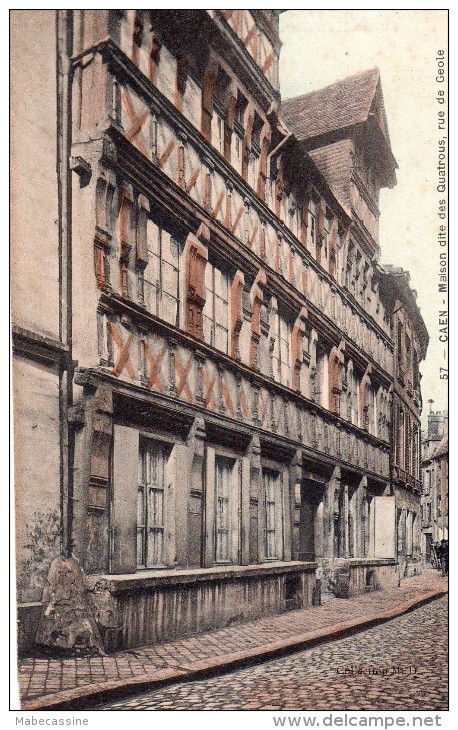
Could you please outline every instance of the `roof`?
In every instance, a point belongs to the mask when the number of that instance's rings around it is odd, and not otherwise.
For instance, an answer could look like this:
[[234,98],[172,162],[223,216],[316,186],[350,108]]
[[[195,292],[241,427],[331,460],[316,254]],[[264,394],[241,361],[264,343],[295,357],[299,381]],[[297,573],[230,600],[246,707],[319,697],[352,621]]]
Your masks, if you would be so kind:
[[[367,121],[380,80],[380,73],[378,68],[373,68],[356,74],[338,81],[324,88],[299,96],[283,100],[281,109],[282,115],[298,139],[302,141]],[[384,107],[381,99],[382,130],[389,144],[389,138]]]
[[385,264],[379,267],[379,274],[382,287],[388,295],[398,297],[406,308],[412,318],[416,333],[420,341],[422,358],[425,359],[429,341],[429,335],[424,321],[417,303],[417,292],[411,288],[409,283],[410,279],[410,273],[401,267]]
[[448,433],[446,433],[436,448],[432,456],[433,459],[438,458],[442,456],[448,455]]

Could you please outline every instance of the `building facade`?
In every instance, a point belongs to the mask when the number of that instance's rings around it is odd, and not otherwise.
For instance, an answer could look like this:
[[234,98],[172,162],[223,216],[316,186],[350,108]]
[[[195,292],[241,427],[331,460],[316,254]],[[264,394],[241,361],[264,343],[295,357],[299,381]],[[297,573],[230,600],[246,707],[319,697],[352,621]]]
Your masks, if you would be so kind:
[[421,569],[422,560],[421,547],[421,425],[420,420],[422,405],[419,364],[425,357],[428,344],[428,334],[416,304],[416,294],[409,286],[409,273],[398,267],[384,266],[386,279],[383,287],[387,304],[391,312],[392,338],[394,346],[392,409],[392,461],[391,468],[396,507],[396,549],[400,575],[406,577],[418,573]]
[[[366,72],[314,94],[280,104],[278,11],[226,11],[76,10],[13,12],[13,161],[17,185],[13,210],[13,345],[14,355],[19,636],[24,648],[34,642],[69,649],[99,645],[108,650],[169,638],[314,603],[322,574],[324,588],[346,596],[398,582],[396,511],[403,510],[393,484],[392,411],[395,388],[394,275],[379,266],[378,192],[394,184],[396,163],[391,152],[378,70]],[[399,294],[411,323],[411,359],[425,356],[414,331],[423,324],[409,294]],[[419,446],[400,485],[414,491],[418,482]],[[310,125],[310,109],[335,109],[327,129]],[[30,75],[31,58],[44,57],[39,76]],[[46,40],[56,32],[56,48]]]
[[448,538],[448,412],[431,412],[428,415],[427,430],[423,433],[422,444],[421,478],[422,482],[421,511],[422,541],[422,553],[426,561],[431,560],[431,550],[432,544]]

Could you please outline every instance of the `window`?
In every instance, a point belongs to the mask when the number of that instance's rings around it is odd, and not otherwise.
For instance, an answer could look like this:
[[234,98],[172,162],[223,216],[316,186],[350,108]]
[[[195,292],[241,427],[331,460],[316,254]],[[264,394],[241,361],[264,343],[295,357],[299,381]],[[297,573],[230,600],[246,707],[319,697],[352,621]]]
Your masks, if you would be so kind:
[[289,211],[289,226],[294,235],[299,239],[300,235],[301,219],[301,215],[299,207],[297,207],[294,201],[290,206]]
[[222,154],[224,153],[224,111],[217,102],[215,102],[212,120],[212,142],[216,149]]
[[356,251],[355,277],[355,287],[354,294],[356,298],[360,297],[361,295],[362,278],[361,273],[361,266],[362,256],[359,251]]
[[406,333],[405,338],[405,364],[408,375],[408,384],[411,389],[412,387],[412,383],[410,377],[411,368],[412,362],[412,348],[411,341],[410,337]]
[[399,438],[399,465],[401,469],[405,469],[405,420],[404,413],[401,409],[399,412],[398,430]]
[[228,276],[211,263],[207,262],[205,272],[206,299],[203,311],[203,325],[204,341],[216,348],[226,353],[228,352],[228,293],[229,287],[228,280]]
[[316,247],[317,237],[317,221],[316,214],[317,214],[315,201],[311,200],[309,204],[309,209],[308,213],[309,221],[309,228],[308,226],[309,234],[309,245],[312,251],[315,251]]
[[234,119],[234,129],[231,144],[231,161],[233,166],[240,175],[242,172],[242,166],[243,148],[245,135],[244,120],[245,112],[247,105],[247,101],[239,91],[237,98]]
[[407,413],[405,419],[405,436],[404,441],[405,447],[405,469],[409,475],[412,474],[412,435],[411,418],[409,413]]
[[338,488],[340,489],[334,491],[333,518],[333,552],[335,557],[344,557],[345,553],[345,521],[344,508],[345,504],[343,487]]
[[269,470],[263,470],[263,481],[265,501],[266,533],[266,560],[281,560],[283,556],[282,495],[282,484],[281,475],[277,472]]
[[145,568],[158,566],[164,564],[164,474],[166,459],[165,449],[162,445],[146,440],[141,446],[139,458],[139,471],[137,513],[137,566]]
[[232,471],[233,463],[228,459],[221,457],[216,457],[215,466],[215,506],[216,512],[215,521],[216,529],[215,552],[215,561],[219,563],[231,561],[231,532],[230,528],[231,522],[230,500]]
[[410,361],[411,355],[411,341],[410,337],[406,334],[405,341],[406,357],[408,362]]
[[261,140],[262,120],[256,113],[255,116],[251,137],[251,143],[248,161],[248,184],[255,189],[257,188],[259,171],[259,162],[261,150]]
[[245,112],[247,105],[247,100],[239,91],[237,95],[237,101],[236,105],[234,121],[236,125],[243,129],[244,127],[244,118]]
[[350,241],[348,250],[346,272],[346,286],[349,292],[355,295],[356,291],[356,273],[355,268],[356,256],[356,252],[354,244]]
[[413,513],[409,510],[406,515],[406,553],[409,557],[413,555],[413,521],[414,517]]
[[273,377],[276,381],[288,386],[290,386],[290,377],[291,373],[290,360],[290,341],[291,335],[290,326],[285,317],[280,314],[276,309],[272,309],[270,320],[270,336],[273,341],[272,360]]
[[243,132],[241,135],[236,128],[232,136],[231,147],[231,161],[233,166],[239,174],[241,174],[242,162],[243,140]]
[[224,154],[224,124],[227,102],[227,97],[230,81],[230,79],[221,67],[218,70],[214,89],[213,102],[213,112],[211,124],[211,135],[212,143],[221,154]]
[[347,520],[348,542],[348,557],[352,558],[357,556],[358,547],[357,542],[357,537],[356,533],[357,529],[357,511],[358,499],[357,490],[350,487],[348,487],[348,503]]
[[353,370],[353,383],[352,416],[352,422],[355,425],[360,426],[360,381],[361,375],[358,377],[357,371]]
[[332,219],[325,215],[324,221],[323,238],[323,257],[327,262],[329,250],[329,242],[330,232],[332,224]]
[[419,391],[420,389],[420,375],[419,368],[418,364],[419,358],[418,354],[416,350],[414,350],[413,369],[413,384],[414,390]]
[[369,385],[368,394],[368,431],[372,434],[377,435],[376,430],[376,395],[373,387]]
[[179,325],[179,270],[180,244],[173,238],[169,232],[155,224],[150,218],[147,224],[147,235],[148,263],[144,272],[139,272],[139,289],[143,288],[146,308],[154,314],[175,326]]
[[258,179],[259,165],[259,161],[260,151],[252,146],[249,154],[248,165],[248,182],[251,187],[256,189]]
[[397,352],[398,368],[401,369],[402,365],[402,348],[403,330],[402,323],[398,321],[397,328]]

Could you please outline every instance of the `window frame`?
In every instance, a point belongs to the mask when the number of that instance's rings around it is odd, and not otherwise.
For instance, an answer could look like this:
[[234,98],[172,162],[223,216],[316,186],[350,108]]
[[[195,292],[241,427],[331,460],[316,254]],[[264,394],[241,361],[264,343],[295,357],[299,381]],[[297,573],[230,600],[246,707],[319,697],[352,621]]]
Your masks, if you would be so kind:
[[[166,472],[169,450],[166,444],[149,438],[142,437],[139,446],[139,456],[137,498],[136,545],[136,564],[137,570],[145,570],[164,567],[166,563],[165,558],[165,525],[166,503]],[[152,486],[152,460],[148,466],[148,461],[154,453],[159,457],[158,462],[161,473],[158,483]],[[156,559],[150,560],[150,548]],[[160,525],[158,520],[157,509],[159,503],[159,509]],[[139,553],[139,535],[141,535],[141,545]],[[154,495],[152,503],[150,498]]]
[[222,155],[224,155],[225,118],[225,112],[223,104],[218,100],[214,98],[212,121],[212,143],[216,150]]
[[[183,247],[182,241],[167,228],[149,217],[148,224],[153,224],[158,232],[158,245],[157,252],[152,249],[150,237],[147,227],[147,240],[148,262],[144,269],[138,272],[138,295],[142,300],[147,311],[176,327],[180,327],[181,295],[181,260]],[[176,278],[176,294],[169,292],[164,285],[165,277],[164,266],[171,267]],[[169,249],[176,245],[176,259],[175,263],[164,256],[164,232],[170,236]],[[174,300],[176,309],[173,323],[165,314],[165,305],[166,297]],[[156,257],[156,270],[159,278],[155,282],[148,280],[148,268]],[[155,303],[152,307],[152,302],[155,298]]]
[[317,212],[316,208],[317,204],[313,198],[311,198],[309,204],[308,208],[308,212],[309,248],[314,254],[316,253],[318,232],[318,227]]
[[[283,496],[284,492],[283,479],[283,471],[266,466],[262,466],[262,482],[264,509],[264,530],[265,562],[283,561],[284,557],[284,513]],[[267,488],[269,485],[269,492]]]
[[[237,468],[238,462],[237,458],[215,453],[215,467],[214,476],[215,480],[214,505],[214,565],[230,565],[239,563],[240,551],[240,512],[238,488],[234,483],[237,477]],[[220,478],[224,472],[224,479]],[[219,517],[225,517],[221,521]]]
[[[203,327],[203,340],[212,347],[229,355],[230,337],[230,287],[231,277],[228,271],[226,272],[215,262],[208,260],[206,264],[205,281],[205,302],[202,313]],[[215,270],[217,270],[226,281],[226,299],[218,295],[215,290]],[[217,322],[216,317],[217,307],[216,309],[217,299],[225,304],[226,318],[225,326]],[[217,326],[226,333],[226,345],[224,350],[217,346]],[[212,286],[209,290],[207,283],[207,267],[211,267],[211,282]],[[210,343],[206,338],[206,321],[210,323]],[[208,316],[208,303],[211,299],[212,316]]]
[[[288,317],[276,306],[272,306],[270,314],[270,328],[269,337],[273,340],[272,359],[272,373],[275,381],[287,387],[291,387],[292,379],[291,354],[291,344],[292,328]],[[286,327],[287,335],[286,340],[282,333],[282,324]],[[286,383],[283,373],[283,366],[287,369]],[[276,372],[274,363],[278,363]],[[276,350],[278,354],[275,354]]]

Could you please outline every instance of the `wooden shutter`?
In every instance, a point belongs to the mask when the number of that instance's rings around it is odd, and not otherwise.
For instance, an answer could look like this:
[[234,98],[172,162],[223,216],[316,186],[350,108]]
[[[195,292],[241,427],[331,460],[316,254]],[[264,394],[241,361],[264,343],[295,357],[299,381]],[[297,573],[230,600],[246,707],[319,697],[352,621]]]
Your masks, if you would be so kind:
[[113,482],[113,543],[112,572],[120,574],[136,572],[136,547],[138,480],[139,436],[137,429],[115,425],[114,429]]

